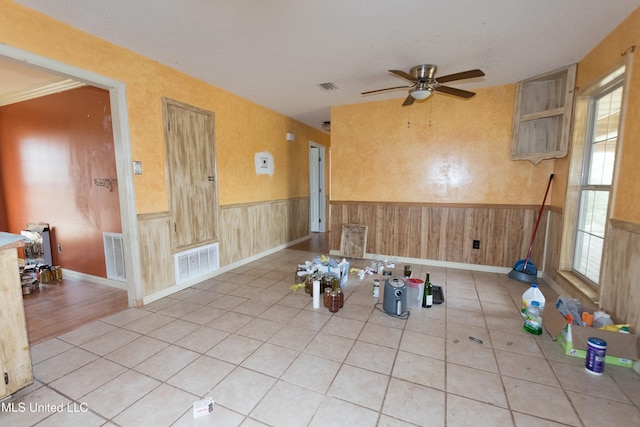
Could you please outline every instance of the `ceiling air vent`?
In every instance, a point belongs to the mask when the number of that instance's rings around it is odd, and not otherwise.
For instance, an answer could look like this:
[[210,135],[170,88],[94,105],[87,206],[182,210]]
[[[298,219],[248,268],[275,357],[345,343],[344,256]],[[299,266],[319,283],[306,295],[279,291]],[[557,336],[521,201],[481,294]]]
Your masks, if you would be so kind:
[[323,90],[327,91],[331,91],[336,90],[338,89],[336,85],[334,83],[330,82],[325,82],[327,83],[320,83],[319,85]]

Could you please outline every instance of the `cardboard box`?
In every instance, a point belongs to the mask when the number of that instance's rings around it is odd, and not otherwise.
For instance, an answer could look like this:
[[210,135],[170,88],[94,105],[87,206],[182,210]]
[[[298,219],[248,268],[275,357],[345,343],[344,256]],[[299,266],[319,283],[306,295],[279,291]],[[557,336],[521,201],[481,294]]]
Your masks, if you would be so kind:
[[[554,305],[548,305],[543,312],[543,326],[554,340],[556,340],[563,349],[565,354],[581,358],[586,358],[587,342],[589,337],[597,337],[607,341],[605,363],[626,367],[632,367],[634,360],[640,359],[640,353],[638,345],[638,336],[634,334],[626,334],[618,332],[601,330],[597,328],[569,325],[566,320]],[[591,313],[593,311],[585,310]]]
[[317,270],[323,273],[329,272],[334,273],[338,275],[340,279],[340,287],[344,286],[348,280],[348,275],[350,267],[350,263],[343,259],[341,263],[337,267],[332,267],[321,265]]

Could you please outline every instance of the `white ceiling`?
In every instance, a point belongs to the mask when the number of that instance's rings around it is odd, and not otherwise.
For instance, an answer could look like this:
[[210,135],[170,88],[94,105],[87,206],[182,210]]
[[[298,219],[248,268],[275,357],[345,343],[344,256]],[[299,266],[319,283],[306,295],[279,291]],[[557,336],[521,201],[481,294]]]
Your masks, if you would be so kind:
[[[415,0],[111,0],[14,0],[19,3],[207,82],[317,128],[330,119],[330,106],[397,98],[399,108],[407,94],[405,89],[362,97],[362,91],[404,85],[405,81],[388,73],[389,69],[409,70],[414,65],[430,63],[438,66],[437,77],[480,67],[487,75],[483,78],[446,84],[465,90],[511,83],[577,62],[639,5],[639,0]],[[331,81],[339,89],[327,92],[317,85]]]

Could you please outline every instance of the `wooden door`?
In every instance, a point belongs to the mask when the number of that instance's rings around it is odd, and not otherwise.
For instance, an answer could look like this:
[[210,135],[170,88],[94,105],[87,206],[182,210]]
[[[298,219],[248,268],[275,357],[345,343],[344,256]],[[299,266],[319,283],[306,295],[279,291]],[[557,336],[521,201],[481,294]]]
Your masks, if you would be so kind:
[[215,154],[214,117],[212,112],[204,110],[165,98],[162,103],[165,121],[165,134],[167,158],[166,162],[169,186],[169,202],[172,228],[172,250],[179,251],[217,241],[217,220],[218,202]]

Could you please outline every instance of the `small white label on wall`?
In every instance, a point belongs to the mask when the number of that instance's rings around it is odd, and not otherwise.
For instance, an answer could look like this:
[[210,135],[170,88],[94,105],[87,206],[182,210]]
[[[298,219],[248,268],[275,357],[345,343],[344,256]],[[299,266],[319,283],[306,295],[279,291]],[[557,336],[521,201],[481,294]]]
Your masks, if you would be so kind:
[[256,175],[267,174],[272,177],[274,170],[274,164],[273,155],[267,152],[260,152],[255,154],[255,161]]

